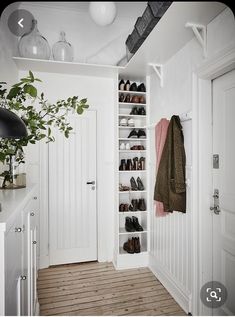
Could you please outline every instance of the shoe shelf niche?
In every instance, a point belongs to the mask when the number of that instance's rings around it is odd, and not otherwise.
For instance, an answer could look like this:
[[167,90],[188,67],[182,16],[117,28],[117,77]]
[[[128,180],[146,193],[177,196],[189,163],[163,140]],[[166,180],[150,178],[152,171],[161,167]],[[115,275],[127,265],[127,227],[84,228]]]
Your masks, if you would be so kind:
[[[146,128],[148,115],[148,110],[146,84],[146,77],[136,79],[119,77],[118,82],[117,99],[117,127],[116,131],[117,139],[117,159],[116,170],[117,180],[116,184],[117,188],[116,225],[116,249],[115,264],[117,268],[141,267],[147,265],[148,255],[149,226],[148,197],[148,163],[147,159],[148,145],[148,132]],[[126,85],[119,86],[122,78]],[[128,79],[130,83],[128,88]]]

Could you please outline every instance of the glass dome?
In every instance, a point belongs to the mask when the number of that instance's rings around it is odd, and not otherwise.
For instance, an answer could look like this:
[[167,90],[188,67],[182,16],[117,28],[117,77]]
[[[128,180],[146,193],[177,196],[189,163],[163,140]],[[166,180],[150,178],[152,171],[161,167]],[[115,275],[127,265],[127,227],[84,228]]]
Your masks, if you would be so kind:
[[53,45],[52,50],[53,55],[53,59],[57,61],[64,61],[69,62],[73,61],[73,49],[70,43],[67,42],[65,36],[65,32],[61,31],[63,32],[60,32],[60,40]]
[[41,59],[46,59],[48,60],[50,58],[51,50],[49,45],[46,39],[42,36],[38,30],[37,25],[37,20],[32,20],[32,29],[30,33],[25,34],[21,37],[18,45],[20,57],[30,58]]

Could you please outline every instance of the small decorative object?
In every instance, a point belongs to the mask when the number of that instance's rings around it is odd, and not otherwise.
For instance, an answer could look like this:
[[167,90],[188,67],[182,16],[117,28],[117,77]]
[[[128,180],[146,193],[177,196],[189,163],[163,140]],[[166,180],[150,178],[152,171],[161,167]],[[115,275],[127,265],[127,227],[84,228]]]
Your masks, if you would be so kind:
[[25,34],[21,37],[18,45],[19,51],[20,56],[23,57],[27,58],[44,59],[48,60],[50,57],[51,52],[50,47],[46,39],[42,36],[38,30],[37,25],[37,20],[32,20],[32,29],[30,33]]
[[115,2],[90,2],[89,7],[89,11],[92,18],[97,25],[102,26],[106,26],[111,24],[114,22],[116,15],[117,12]]
[[[24,172],[24,165],[25,161],[23,148],[29,144],[34,144],[43,139],[48,143],[55,140],[52,132],[51,125],[63,133],[66,138],[68,138],[72,129],[68,120],[69,113],[76,113],[80,116],[89,106],[86,98],[79,100],[77,96],[70,97],[64,100],[59,100],[54,104],[50,104],[44,97],[43,93],[39,94],[33,83],[42,81],[34,77],[33,73],[29,70],[29,76],[23,78],[11,88],[9,92],[3,87],[6,83],[0,83],[0,161],[3,165],[4,169],[0,172],[0,189],[14,189],[21,188],[26,186],[26,175]],[[16,116],[16,113],[20,114],[21,119]],[[39,104],[38,109],[34,104]]]
[[70,43],[67,42],[65,36],[65,32],[61,31],[63,32],[60,32],[60,40],[53,45],[52,50],[53,55],[53,59],[57,61],[65,61],[69,62],[73,61],[73,49]]

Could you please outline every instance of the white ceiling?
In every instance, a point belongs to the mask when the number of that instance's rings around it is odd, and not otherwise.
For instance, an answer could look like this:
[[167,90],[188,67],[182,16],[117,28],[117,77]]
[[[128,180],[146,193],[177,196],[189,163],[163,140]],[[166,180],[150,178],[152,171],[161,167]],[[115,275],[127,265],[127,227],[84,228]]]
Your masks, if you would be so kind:
[[[115,2],[115,3],[117,7],[117,13],[118,17],[129,18],[133,19],[134,18],[142,15],[146,7],[147,3],[146,1],[143,2],[123,1],[121,2]],[[43,2],[35,1],[30,2],[30,1],[26,3],[28,4],[38,6],[48,7],[57,9],[68,10],[86,13],[88,12],[89,2],[81,2],[77,1],[71,2],[51,2],[47,1]],[[24,4],[24,2],[21,3]]]

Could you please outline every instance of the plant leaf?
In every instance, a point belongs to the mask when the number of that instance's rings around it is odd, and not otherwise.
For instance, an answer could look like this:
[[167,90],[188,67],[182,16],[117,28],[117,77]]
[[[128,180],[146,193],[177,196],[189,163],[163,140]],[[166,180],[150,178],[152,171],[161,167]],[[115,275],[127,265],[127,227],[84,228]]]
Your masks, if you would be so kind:
[[24,92],[29,94],[30,96],[35,98],[37,95],[37,89],[33,86],[29,84],[26,84],[24,87]]
[[16,97],[21,90],[21,87],[14,87],[12,88],[11,88],[7,96],[7,98],[11,100],[12,99]]

